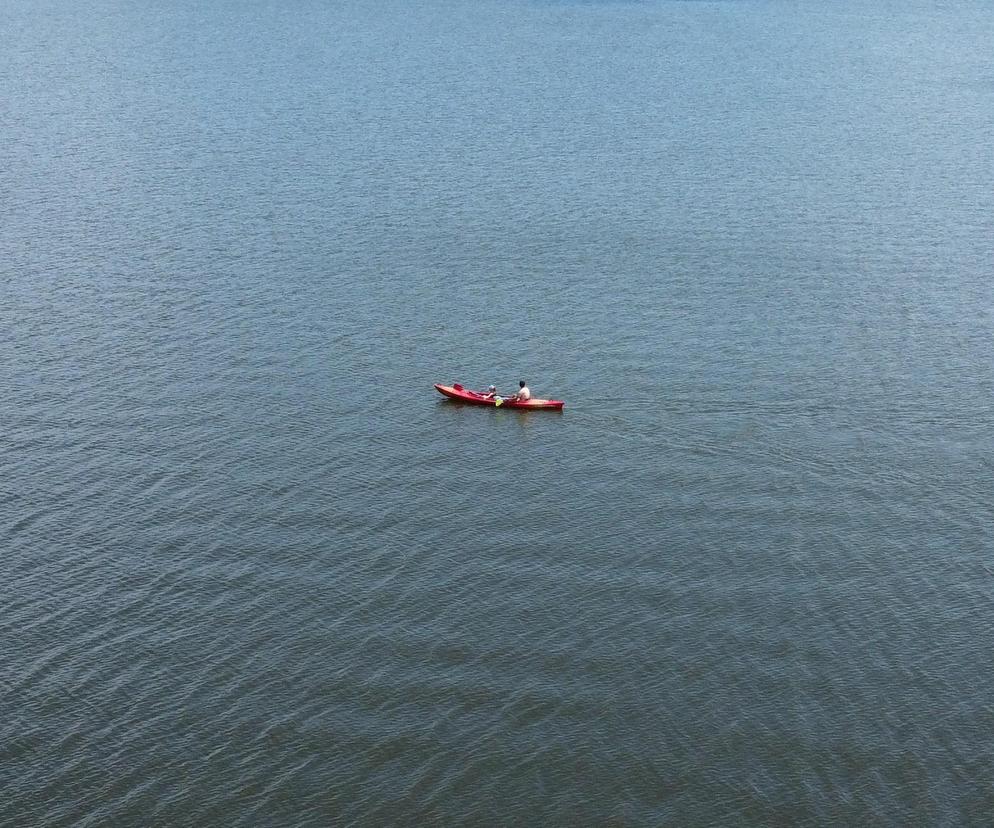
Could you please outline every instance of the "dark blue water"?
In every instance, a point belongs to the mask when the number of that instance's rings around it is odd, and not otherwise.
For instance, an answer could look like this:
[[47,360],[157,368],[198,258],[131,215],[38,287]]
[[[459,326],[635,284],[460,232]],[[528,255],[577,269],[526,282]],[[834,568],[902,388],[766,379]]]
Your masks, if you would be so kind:
[[[994,152],[994,11],[988,3],[568,2],[184,2],[7,0],[0,12],[0,818],[2,826],[407,825],[988,825],[994,812],[994,435]],[[566,399],[564,414],[461,408],[434,394],[434,381],[511,389],[522,377],[537,396]]]

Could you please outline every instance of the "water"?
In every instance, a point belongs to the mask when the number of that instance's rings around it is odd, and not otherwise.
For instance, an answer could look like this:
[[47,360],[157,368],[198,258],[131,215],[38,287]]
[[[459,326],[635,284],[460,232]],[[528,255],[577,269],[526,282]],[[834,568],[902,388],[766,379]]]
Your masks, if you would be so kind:
[[[994,164],[994,11],[985,3],[569,2],[279,3],[8,0],[0,17],[0,542],[0,825],[19,826],[175,825],[985,825],[994,811],[994,684],[987,662],[994,646],[992,368]],[[434,394],[433,381],[514,387],[568,401],[563,415],[458,408]]]

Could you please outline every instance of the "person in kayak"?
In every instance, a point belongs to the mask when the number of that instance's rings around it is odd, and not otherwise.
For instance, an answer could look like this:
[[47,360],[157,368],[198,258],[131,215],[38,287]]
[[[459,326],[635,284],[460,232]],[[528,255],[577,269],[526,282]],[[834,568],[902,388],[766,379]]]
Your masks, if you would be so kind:
[[531,398],[530,390],[524,380],[519,380],[519,391],[507,399],[510,401],[519,402],[528,402]]
[[485,392],[481,392],[484,399],[494,399],[497,395],[497,393],[495,385],[491,384]]

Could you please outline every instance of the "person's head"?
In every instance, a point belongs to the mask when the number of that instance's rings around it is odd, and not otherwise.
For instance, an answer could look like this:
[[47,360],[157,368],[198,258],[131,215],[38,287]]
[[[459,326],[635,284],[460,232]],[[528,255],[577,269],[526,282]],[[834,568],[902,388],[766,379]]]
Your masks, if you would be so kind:
[[497,390],[496,389],[495,385],[491,384],[490,386],[489,384],[488,391],[490,392],[494,392]]
[[526,387],[526,382],[523,380],[519,380],[519,388],[523,388]]

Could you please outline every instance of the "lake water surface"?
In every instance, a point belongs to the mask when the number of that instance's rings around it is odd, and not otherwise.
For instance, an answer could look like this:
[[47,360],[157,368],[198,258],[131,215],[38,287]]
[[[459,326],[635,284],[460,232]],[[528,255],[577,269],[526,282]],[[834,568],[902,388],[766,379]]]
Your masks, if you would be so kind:
[[[989,825],[994,811],[994,353],[994,10],[988,2],[696,2],[191,0],[6,0],[0,13],[0,817],[2,826]],[[432,382],[513,388],[522,377],[537,396],[566,399],[564,414],[463,408],[441,400]]]

